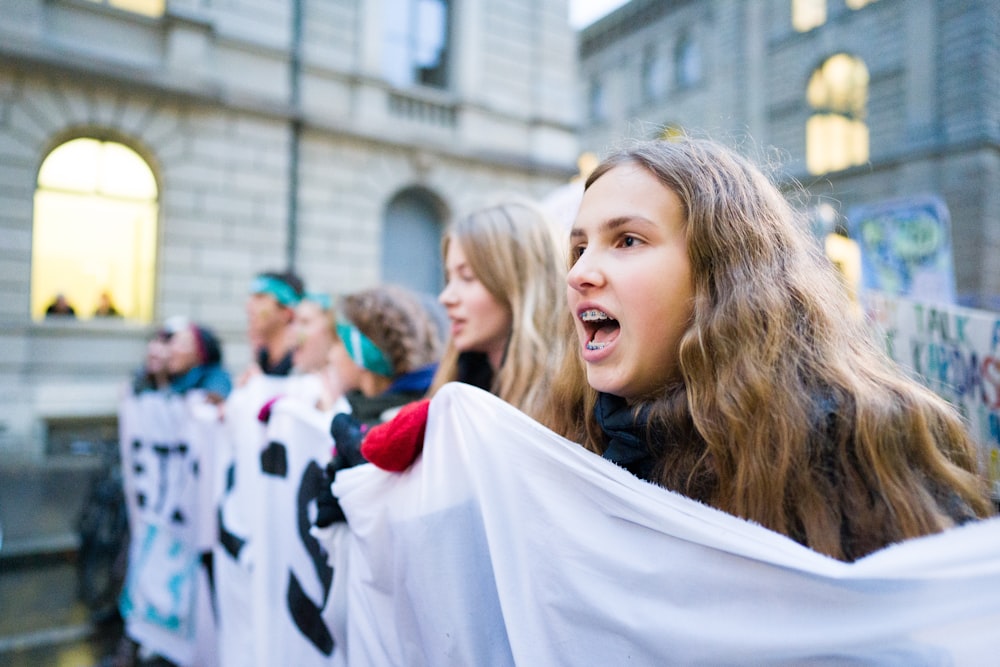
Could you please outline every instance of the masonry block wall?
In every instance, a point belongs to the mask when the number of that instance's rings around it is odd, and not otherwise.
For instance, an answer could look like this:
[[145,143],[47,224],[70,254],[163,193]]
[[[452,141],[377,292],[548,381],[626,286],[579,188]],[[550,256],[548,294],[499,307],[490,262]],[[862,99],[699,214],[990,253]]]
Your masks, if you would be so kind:
[[[296,31],[295,2],[170,0],[164,17],[143,17],[92,0],[0,0],[0,303],[0,454],[35,461],[45,457],[45,424],[50,419],[114,415],[120,391],[141,358],[155,320],[186,314],[221,333],[229,368],[238,373],[248,361],[244,306],[247,287],[256,271],[285,268],[291,260],[310,288],[341,294],[380,282],[386,207],[399,192],[420,187],[441,203],[442,227],[448,216],[503,190],[540,198],[566,181],[576,171],[576,37],[569,25],[566,0],[489,0],[451,3],[451,83],[445,90],[393,87],[382,74],[383,0],[300,0],[301,31]],[[34,192],[42,159],[60,143],[80,135],[121,142],[139,153],[151,167],[159,190],[154,322],[36,322],[29,315]]]

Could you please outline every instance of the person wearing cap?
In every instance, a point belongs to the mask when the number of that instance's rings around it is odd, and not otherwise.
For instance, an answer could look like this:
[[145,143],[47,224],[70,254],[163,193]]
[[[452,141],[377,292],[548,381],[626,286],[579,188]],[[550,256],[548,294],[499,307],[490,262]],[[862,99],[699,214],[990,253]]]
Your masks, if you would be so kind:
[[170,376],[170,387],[172,391],[182,394],[195,389],[205,390],[208,401],[218,404],[226,398],[232,389],[232,383],[229,375],[222,366],[222,350],[219,340],[209,328],[190,323],[171,336],[167,345],[168,355],[166,369]]
[[295,308],[304,296],[304,288],[302,280],[292,272],[264,272],[257,275],[252,283],[246,305],[248,320],[248,335],[255,354],[256,367],[266,375],[287,376],[293,369],[292,351],[294,340],[293,320]]

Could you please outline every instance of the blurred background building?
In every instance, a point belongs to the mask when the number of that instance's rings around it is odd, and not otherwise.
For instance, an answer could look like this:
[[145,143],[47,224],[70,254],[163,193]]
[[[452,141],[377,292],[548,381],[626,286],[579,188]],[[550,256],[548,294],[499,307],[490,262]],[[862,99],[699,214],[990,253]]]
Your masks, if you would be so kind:
[[580,32],[580,66],[583,95],[581,149],[599,154],[626,138],[646,138],[683,132],[714,137],[775,166],[778,177],[788,186],[799,183],[806,190],[794,194],[819,231],[846,231],[845,218],[853,208],[885,200],[931,195],[942,198],[950,212],[958,303],[1000,311],[1000,3],[988,0],[633,0]]
[[[223,336],[228,364],[237,370],[247,362],[244,301],[254,273],[293,267],[312,289],[341,293],[392,280],[435,295],[442,283],[439,236],[450,215],[500,190],[541,197],[576,172],[576,49],[564,0],[0,0],[0,386],[0,450],[6,459],[59,456],[89,429],[113,432],[118,390],[143,355],[144,342],[155,322],[178,313],[211,325]],[[75,317],[46,317],[46,308],[61,293],[75,310]],[[107,293],[121,317],[92,317],[102,293]]]

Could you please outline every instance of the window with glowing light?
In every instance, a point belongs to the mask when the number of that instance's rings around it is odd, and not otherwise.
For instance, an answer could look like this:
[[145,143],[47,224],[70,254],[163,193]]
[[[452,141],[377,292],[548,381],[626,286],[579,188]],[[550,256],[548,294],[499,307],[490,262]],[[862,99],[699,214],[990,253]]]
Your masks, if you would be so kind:
[[152,321],[158,210],[158,188],[150,167],[136,152],[123,144],[91,138],[77,138],[62,144],[49,153],[40,167],[34,201],[31,284],[31,314],[34,319],[45,319],[47,308],[59,294],[64,295],[80,320],[95,317],[103,294],[107,295],[120,318],[145,322]]
[[806,158],[808,171],[814,175],[840,170],[867,162],[869,157],[869,132],[866,121],[869,74],[863,61],[855,57],[843,53],[832,56],[813,72],[807,87],[807,100],[812,110],[806,129]]
[[793,27],[799,32],[806,32],[824,24],[827,18],[827,9],[826,4],[827,0],[791,0],[791,17]]
[[158,17],[163,16],[165,9],[165,0],[89,0],[97,4],[104,5],[127,11],[152,17]]

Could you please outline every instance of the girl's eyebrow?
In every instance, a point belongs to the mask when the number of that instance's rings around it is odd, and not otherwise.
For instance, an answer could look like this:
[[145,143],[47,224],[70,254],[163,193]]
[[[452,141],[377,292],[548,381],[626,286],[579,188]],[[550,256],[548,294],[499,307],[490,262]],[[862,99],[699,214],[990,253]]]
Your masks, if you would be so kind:
[[[610,233],[630,223],[655,224],[643,216],[635,215],[633,216],[619,216],[603,221],[598,228],[598,233]],[[570,236],[571,240],[587,236],[586,233],[578,227],[573,227],[570,232]]]

